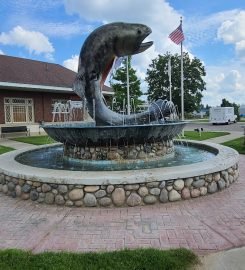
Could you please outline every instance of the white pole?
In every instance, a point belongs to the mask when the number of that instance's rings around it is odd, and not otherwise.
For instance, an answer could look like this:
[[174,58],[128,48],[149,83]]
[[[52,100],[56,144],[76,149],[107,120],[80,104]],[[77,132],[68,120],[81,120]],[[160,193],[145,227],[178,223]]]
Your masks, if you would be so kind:
[[[184,121],[184,83],[183,68],[183,45],[181,41],[181,120]],[[181,25],[182,27],[182,16],[180,20]],[[184,138],[184,130],[183,128],[182,135]]]
[[128,55],[126,59],[127,61],[126,60],[127,79],[127,115],[130,115],[130,100],[129,85],[129,75],[128,64],[129,66]]
[[172,91],[171,87],[172,89],[171,76],[171,55],[168,62],[168,69],[169,83],[169,97],[171,103],[172,101]]
[[182,41],[181,44],[181,120],[184,120],[184,91],[183,76],[183,56]]

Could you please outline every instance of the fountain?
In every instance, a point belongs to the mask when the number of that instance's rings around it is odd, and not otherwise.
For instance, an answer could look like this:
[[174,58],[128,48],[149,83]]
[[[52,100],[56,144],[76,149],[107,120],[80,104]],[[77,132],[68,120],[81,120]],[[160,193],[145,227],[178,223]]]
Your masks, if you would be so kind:
[[73,89],[81,98],[82,102],[87,109],[90,117],[81,122],[43,123],[43,127],[50,137],[61,143],[57,145],[32,149],[11,152],[0,156],[0,191],[11,196],[45,203],[79,207],[84,206],[133,206],[166,202],[198,197],[221,190],[233,183],[238,177],[238,153],[232,149],[223,146],[207,143],[188,142],[188,148],[179,142],[179,146],[173,139],[180,134],[186,123],[176,119],[173,103],[163,100],[158,100],[152,103],[147,111],[131,115],[118,114],[110,110],[104,103],[101,92],[101,88],[112,65],[115,56],[131,55],[142,52],[151,46],[153,42],[142,42],[151,32],[149,27],[139,24],[113,23],[101,27],[92,32],[85,42],[81,50],[77,77],[74,82]]

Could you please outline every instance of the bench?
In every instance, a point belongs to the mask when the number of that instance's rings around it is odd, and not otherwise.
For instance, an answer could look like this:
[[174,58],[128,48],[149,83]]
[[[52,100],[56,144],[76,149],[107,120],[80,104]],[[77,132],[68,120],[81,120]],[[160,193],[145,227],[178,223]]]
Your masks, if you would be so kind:
[[1,136],[2,138],[4,134],[13,133],[17,133],[19,132],[26,133],[26,136],[30,136],[30,132],[29,128],[26,127],[28,126],[2,126],[1,129]]

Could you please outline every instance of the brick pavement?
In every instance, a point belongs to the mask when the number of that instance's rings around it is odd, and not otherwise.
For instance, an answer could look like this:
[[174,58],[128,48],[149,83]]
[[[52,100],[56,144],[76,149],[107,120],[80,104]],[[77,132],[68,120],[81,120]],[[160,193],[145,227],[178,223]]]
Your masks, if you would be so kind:
[[152,247],[166,249],[170,248],[185,247],[193,250],[200,254],[204,254],[245,245],[245,155],[240,155],[240,176],[238,181],[222,192],[190,200],[144,207],[108,209],[102,208],[98,209],[86,208],[69,208],[36,204],[35,202],[14,199],[0,193],[0,248],[18,248],[31,250],[36,253],[48,250],[85,251],[95,251],[142,247]]

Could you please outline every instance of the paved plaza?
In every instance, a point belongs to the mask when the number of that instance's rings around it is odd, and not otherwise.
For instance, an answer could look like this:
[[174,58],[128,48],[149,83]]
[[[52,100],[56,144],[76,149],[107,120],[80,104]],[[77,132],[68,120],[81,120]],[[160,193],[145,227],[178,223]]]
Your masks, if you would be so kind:
[[48,250],[84,251],[96,251],[143,247],[152,247],[165,249],[183,247],[191,249],[199,254],[205,254],[237,247],[245,246],[245,156],[240,154],[240,178],[227,189],[218,193],[190,200],[151,206],[129,208],[72,208],[43,205],[30,201],[25,201],[9,197],[0,192],[0,248],[16,248],[27,249],[37,253]]

